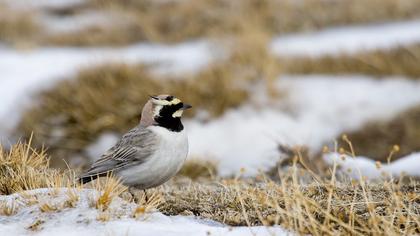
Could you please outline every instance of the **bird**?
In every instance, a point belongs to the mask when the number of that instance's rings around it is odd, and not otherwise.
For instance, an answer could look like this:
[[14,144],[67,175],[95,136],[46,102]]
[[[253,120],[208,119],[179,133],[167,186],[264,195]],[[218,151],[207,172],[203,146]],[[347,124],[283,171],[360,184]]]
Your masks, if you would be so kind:
[[184,111],[193,107],[183,102],[173,95],[163,95],[151,96],[143,107],[139,124],[123,135],[121,139],[98,159],[92,165],[88,170],[79,177],[79,182],[85,184],[100,177],[111,175],[118,177],[124,185],[145,191],[147,189],[159,186],[171,179],[181,168],[187,157],[188,153],[188,140],[187,135],[181,120]]

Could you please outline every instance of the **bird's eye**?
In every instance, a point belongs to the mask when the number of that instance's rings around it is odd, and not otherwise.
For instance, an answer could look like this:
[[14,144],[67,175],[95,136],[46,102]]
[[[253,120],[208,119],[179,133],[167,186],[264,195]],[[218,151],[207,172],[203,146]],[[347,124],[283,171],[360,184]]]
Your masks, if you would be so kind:
[[172,101],[174,97],[175,96],[167,96],[165,100],[170,101]]

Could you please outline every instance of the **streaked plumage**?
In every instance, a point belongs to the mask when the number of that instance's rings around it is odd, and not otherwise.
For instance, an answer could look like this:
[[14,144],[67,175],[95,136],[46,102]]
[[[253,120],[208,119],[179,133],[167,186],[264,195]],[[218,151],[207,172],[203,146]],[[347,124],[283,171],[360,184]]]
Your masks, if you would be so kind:
[[188,150],[188,141],[187,136],[180,119],[182,114],[182,111],[191,107],[184,104],[178,99],[168,95],[160,95],[158,96],[153,96],[143,108],[140,124],[125,134],[118,143],[103,154],[101,158],[96,161],[87,172],[80,177],[81,183],[86,183],[98,177],[104,176],[111,173],[121,178],[124,184],[142,189],[148,189],[159,185],[167,181],[177,173],[181,167],[187,156]]

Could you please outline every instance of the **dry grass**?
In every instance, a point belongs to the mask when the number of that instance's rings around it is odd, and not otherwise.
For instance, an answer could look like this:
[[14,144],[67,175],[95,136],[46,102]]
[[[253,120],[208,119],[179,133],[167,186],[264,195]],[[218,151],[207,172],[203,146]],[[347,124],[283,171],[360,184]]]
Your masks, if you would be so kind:
[[288,0],[203,0],[169,1],[136,1],[126,0],[122,1],[92,0],[90,4],[86,4],[87,8],[111,12],[119,16],[117,25],[87,29],[54,37],[47,40],[51,43],[63,45],[118,45],[141,41],[170,42],[178,42],[195,38],[199,38],[219,36],[234,36],[248,30],[249,26],[258,28],[262,31],[271,35],[288,32],[293,32],[317,29],[330,26],[413,18],[420,16],[420,0],[407,1],[391,0],[350,0],[346,1],[312,0],[296,1]]
[[114,25],[98,25],[81,28],[80,30],[52,34],[46,35],[42,42],[45,44],[57,46],[91,46],[93,47],[114,45],[113,46],[121,45],[125,45],[137,42],[143,40],[146,38],[140,27],[136,24],[130,21],[129,22],[117,23]]
[[[420,122],[420,107],[415,107],[400,114],[392,120],[384,121],[376,121],[368,123],[358,130],[346,133],[347,137],[352,143],[355,154],[365,156],[383,162],[387,162],[392,150],[392,161],[407,155],[413,152],[420,151]],[[345,147],[349,146],[339,136],[339,145]],[[398,148],[393,147],[398,144]]]
[[212,162],[212,161],[196,159],[188,159],[184,164],[182,168],[177,175],[180,176],[189,178],[194,181],[202,179],[215,179],[217,175],[217,167],[216,163]]
[[413,44],[415,45],[402,46],[394,49],[384,50],[377,50],[357,53],[353,55],[348,55],[344,54],[336,56],[325,56],[318,58],[303,58],[299,57],[295,58],[285,58],[280,60],[284,70],[289,73],[306,74],[320,73],[323,74],[335,74],[339,75],[344,73],[363,74],[378,76],[383,76],[396,75],[409,77],[415,79],[420,78],[420,67],[418,66],[420,62],[420,44]]
[[101,211],[106,211],[115,197],[119,196],[128,189],[126,187],[122,185],[120,180],[115,178],[112,176],[107,176],[106,178],[102,178],[102,179],[98,181],[94,181],[94,188],[99,195],[92,198],[91,205],[92,206]]
[[66,182],[66,178],[57,171],[49,168],[49,161],[44,150],[39,152],[30,147],[30,144],[18,143],[11,147],[10,151],[6,152],[1,145],[0,148],[0,194],[9,194],[26,190],[31,189],[47,187],[53,187],[59,184],[64,185]]
[[35,42],[38,36],[43,32],[42,28],[34,19],[35,15],[31,12],[13,10],[13,11],[5,7],[0,4],[0,40],[4,42],[13,44],[15,46],[22,47],[29,46]]
[[[128,212],[109,209],[111,203],[116,197],[126,193],[126,188],[113,178],[104,178],[92,183],[98,194],[91,198],[83,198],[91,201],[90,207],[98,209],[97,221],[106,221],[118,218],[122,214],[137,218],[157,208],[166,215],[192,215],[218,221],[233,226],[280,225],[287,229],[301,234],[324,235],[414,235],[420,233],[420,183],[413,181],[409,183],[383,182],[374,183],[363,180],[358,181],[340,182],[335,179],[337,166],[331,167],[331,177],[327,179],[313,176],[314,180],[309,183],[302,182],[296,159],[288,172],[281,173],[280,182],[273,182],[264,178],[242,180],[238,179],[227,179],[211,183],[191,182],[187,184],[175,184],[148,191],[149,200],[147,202],[144,195],[135,195],[129,202],[135,199],[139,204]],[[74,208],[80,200],[78,193],[81,188],[67,189],[66,200],[60,203],[46,200],[56,198],[61,191],[57,188],[67,184],[57,183],[48,192],[32,193],[22,193],[20,207],[32,206],[38,203],[38,209],[30,213],[36,215],[38,211],[53,214],[67,208]],[[43,177],[37,175],[37,178],[50,178],[51,183],[56,178],[44,173],[50,173],[45,164],[45,155],[33,154],[33,150],[22,144],[17,144],[11,149],[14,164],[10,164],[10,158],[5,158],[3,153],[0,160],[10,166],[20,165],[20,169],[32,165],[32,172],[43,172]],[[10,216],[20,210],[12,203],[0,202],[0,214]],[[42,226],[48,219],[37,218],[27,229],[32,230],[42,230]],[[6,175],[1,177],[2,182],[11,184],[12,177]],[[43,187],[42,185],[30,185],[28,189]],[[17,189],[12,186],[5,189]],[[18,174],[26,174],[22,170]],[[0,173],[5,173],[3,167]],[[71,200],[71,204],[65,203]]]
[[418,234],[420,230],[420,184],[412,182],[408,185],[399,185],[389,182],[373,184],[364,181],[343,183],[336,182],[334,178],[328,181],[311,183],[306,185],[299,182],[299,178],[296,173],[281,177],[282,181],[278,183],[264,181],[259,183],[233,180],[225,180],[218,184],[191,184],[187,186],[168,186],[163,192],[165,201],[159,208],[164,214],[175,215],[193,215],[218,221],[233,226],[280,225],[288,229],[302,234],[321,235],[386,235]]

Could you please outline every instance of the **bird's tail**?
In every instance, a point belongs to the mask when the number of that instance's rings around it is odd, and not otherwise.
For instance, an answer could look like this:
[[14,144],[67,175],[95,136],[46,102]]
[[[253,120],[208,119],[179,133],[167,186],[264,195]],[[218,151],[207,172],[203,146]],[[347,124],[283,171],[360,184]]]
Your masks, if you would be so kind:
[[89,183],[90,182],[100,177],[102,177],[109,176],[111,172],[106,172],[97,174],[86,175],[79,177],[78,182],[78,183],[83,184]]
[[78,179],[78,183],[83,184],[85,184],[94,180],[98,178],[99,177],[101,176],[97,175],[90,175],[88,176],[83,176]]

